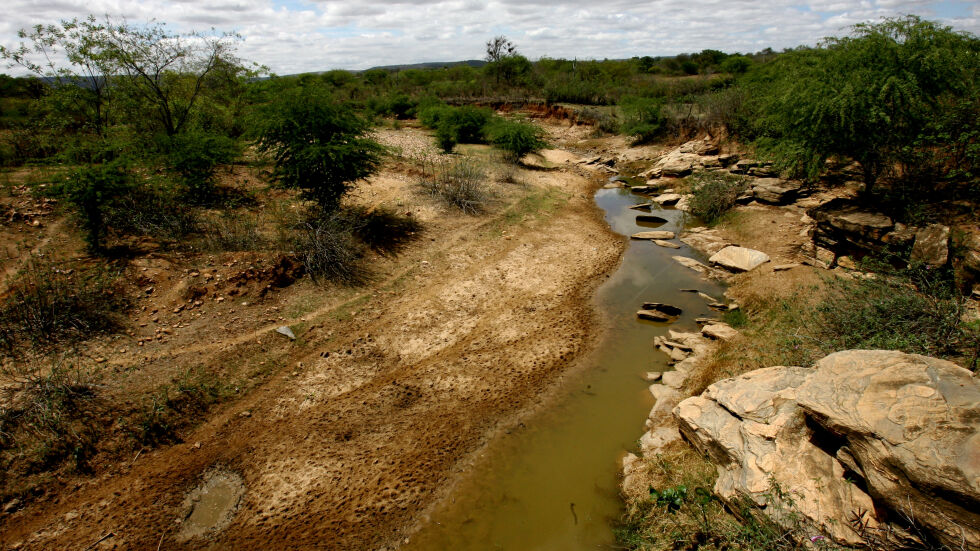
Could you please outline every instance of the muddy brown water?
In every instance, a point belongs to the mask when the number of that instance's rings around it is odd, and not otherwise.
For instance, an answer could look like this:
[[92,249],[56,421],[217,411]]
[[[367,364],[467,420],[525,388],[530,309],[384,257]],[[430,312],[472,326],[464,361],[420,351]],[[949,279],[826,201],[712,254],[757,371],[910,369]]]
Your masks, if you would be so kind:
[[[618,476],[622,454],[638,449],[638,439],[645,431],[644,422],[653,403],[643,376],[648,371],[667,371],[666,357],[654,349],[651,341],[668,330],[695,330],[695,318],[716,316],[699,296],[679,289],[697,289],[718,297],[724,290],[671,259],[674,254],[705,259],[685,245],[677,250],[660,247],[649,241],[630,241],[619,269],[596,291],[596,305],[609,321],[604,339],[586,361],[586,369],[562,381],[561,396],[556,403],[490,443],[446,500],[402,549],[420,551],[453,550],[582,550],[615,549],[614,528],[624,512],[618,492]],[[598,190],[595,199],[613,230],[625,236],[640,231],[632,205],[646,202],[645,198],[622,189]],[[683,315],[673,324],[638,321],[635,314],[643,302],[659,302],[682,307]],[[684,223],[684,212],[653,207],[653,213],[668,220],[662,227],[680,234]]]

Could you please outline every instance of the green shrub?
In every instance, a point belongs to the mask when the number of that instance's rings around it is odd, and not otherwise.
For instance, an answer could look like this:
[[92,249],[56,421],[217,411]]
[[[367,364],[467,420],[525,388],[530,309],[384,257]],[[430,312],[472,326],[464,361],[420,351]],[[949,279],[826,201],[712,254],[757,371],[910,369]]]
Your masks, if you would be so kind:
[[413,114],[416,108],[416,103],[407,94],[395,94],[387,96],[376,96],[369,98],[367,106],[369,111],[374,115],[379,116],[393,116],[399,119],[407,119]]
[[490,109],[471,106],[453,107],[443,104],[437,104],[421,107],[419,112],[420,122],[427,127],[435,129],[442,148],[446,150],[444,145],[453,140],[457,143],[484,143],[487,124],[493,119],[493,113]]
[[944,119],[951,106],[965,99],[970,119],[977,120],[978,69],[977,56],[980,38],[912,15],[852,26],[849,36],[825,39],[817,48],[799,48],[783,54],[770,63],[758,66],[746,74],[755,132],[766,139],[758,142],[773,154],[782,166],[814,179],[826,168],[826,159],[842,155],[858,162],[862,170],[866,193],[871,193],[879,178],[912,153],[925,149],[944,149],[958,140],[946,132],[930,133],[930,126]]
[[128,170],[124,163],[117,161],[100,165],[94,165],[73,171],[65,188],[68,201],[77,209],[85,235],[85,239],[91,251],[95,253],[105,252],[105,239],[107,232],[106,209],[115,199],[128,193],[133,188]]
[[748,188],[744,178],[721,172],[698,172],[689,178],[692,196],[689,200],[689,212],[707,224],[713,224],[736,204],[736,199]]
[[532,123],[514,120],[499,119],[488,125],[486,133],[489,142],[506,151],[511,159],[516,162],[520,160],[526,154],[539,150],[547,145],[542,138],[543,132],[540,128]]
[[449,124],[440,124],[436,129],[436,137],[437,143],[441,150],[451,154],[458,142],[457,134],[454,128]]
[[445,122],[440,121],[440,124],[449,124],[454,129],[458,143],[485,143],[485,129],[487,125],[493,118],[493,112],[487,108],[481,108],[473,106],[463,106],[454,109],[449,113]]
[[419,122],[424,126],[431,129],[437,129],[441,121],[448,117],[453,108],[443,103],[427,101],[418,105],[418,114]]
[[634,143],[645,143],[663,134],[667,128],[668,119],[663,110],[663,101],[659,99],[646,97],[629,97],[623,99],[619,104],[622,116],[621,133],[634,137]]

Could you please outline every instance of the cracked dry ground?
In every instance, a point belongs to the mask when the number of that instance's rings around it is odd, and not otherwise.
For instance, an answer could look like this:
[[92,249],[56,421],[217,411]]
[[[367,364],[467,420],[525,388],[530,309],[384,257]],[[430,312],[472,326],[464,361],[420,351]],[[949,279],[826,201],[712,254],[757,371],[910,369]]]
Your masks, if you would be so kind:
[[[310,315],[304,355],[290,359],[305,366],[294,372],[289,367],[201,424],[179,444],[149,452],[108,475],[77,485],[52,502],[31,506],[4,520],[0,539],[7,545],[21,541],[23,549],[85,549],[111,531],[112,535],[92,548],[139,549],[209,548],[372,549],[398,545],[426,510],[446,494],[467,460],[497,430],[537,404],[545,392],[593,344],[597,325],[590,298],[595,286],[617,264],[623,241],[608,231],[590,197],[600,182],[591,174],[566,163],[553,171],[526,171],[528,190],[508,195],[511,205],[498,205],[487,217],[460,217],[456,223],[429,233],[403,257],[400,274],[374,285],[349,303],[352,315],[339,317],[319,310]],[[185,496],[215,467],[239,473],[246,489],[235,518],[225,530],[207,539],[177,540]],[[224,362],[251,353],[250,341],[275,338],[272,325],[251,333],[232,335],[221,345],[188,346],[184,355]],[[548,215],[522,214],[520,220],[505,223],[523,194],[550,187],[559,189],[564,201]],[[411,197],[409,178],[382,177],[365,184],[360,200],[378,203],[397,195]]]

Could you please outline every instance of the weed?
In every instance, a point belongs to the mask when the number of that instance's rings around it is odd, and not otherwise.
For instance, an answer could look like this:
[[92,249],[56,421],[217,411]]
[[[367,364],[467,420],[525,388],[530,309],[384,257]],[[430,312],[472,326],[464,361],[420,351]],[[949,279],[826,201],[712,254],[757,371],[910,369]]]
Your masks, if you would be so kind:
[[950,278],[943,271],[921,266],[900,270],[889,269],[886,264],[879,262],[875,264],[879,271],[874,277],[851,279],[838,278],[827,281],[830,291],[825,299],[815,310],[812,326],[813,336],[827,352],[849,349],[886,349],[949,358],[964,354],[975,353],[980,335],[962,320],[967,305]]
[[712,464],[685,445],[666,449],[650,466],[647,475],[650,483],[648,496],[632,500],[623,523],[616,531],[618,542],[627,549],[691,549],[738,549],[774,551],[793,551],[827,546],[822,538],[810,539],[810,530],[790,497],[774,483],[771,491],[764,495],[765,513],[748,498],[726,507],[710,490],[715,478],[715,470]]
[[690,189],[692,196],[689,202],[691,214],[696,216],[709,225],[715,222],[735,205],[737,199],[746,189],[747,185],[744,179],[738,176],[715,172],[699,172],[690,177],[691,185]]
[[233,392],[231,385],[221,381],[218,375],[202,367],[194,369],[188,369],[171,383],[163,386],[151,393],[127,420],[129,435],[138,446],[154,447],[181,441],[178,432],[189,425],[210,407],[222,400]]
[[21,352],[21,348],[26,345],[34,347],[84,338],[96,333],[113,330],[119,326],[117,311],[127,306],[125,296],[116,290],[117,275],[110,269],[101,266],[85,267],[32,258],[8,286],[8,290],[0,305],[0,350],[13,354]]
[[419,185],[423,191],[432,196],[440,199],[447,204],[469,214],[477,214],[484,211],[488,202],[491,198],[491,194],[488,190],[488,183],[483,166],[478,163],[466,158],[459,158],[445,161],[432,167],[432,173],[424,173]]
[[328,280],[351,286],[363,284],[371,279],[371,271],[363,265],[362,260],[366,251],[365,245],[356,238],[349,223],[343,219],[343,214],[334,213],[305,223],[296,248],[308,272],[315,281]]
[[3,376],[6,381],[0,392],[0,487],[6,495],[10,484],[34,474],[56,468],[66,463],[75,471],[85,472],[89,471],[89,462],[103,428],[97,420],[102,405],[93,373],[76,362],[60,358],[52,367],[43,367],[35,360],[20,363],[18,368],[5,370]]
[[164,241],[178,241],[197,230],[198,218],[197,213],[181,200],[179,191],[161,182],[146,181],[135,187],[126,194],[116,198],[110,206],[106,215],[108,226],[120,233],[145,236]]
[[551,214],[561,205],[568,200],[568,195],[560,189],[553,187],[531,188],[514,204],[506,210],[501,221],[505,224],[513,224],[523,221],[529,217],[537,218]]
[[203,249],[207,251],[251,251],[264,249],[268,245],[267,241],[259,230],[255,216],[248,213],[239,213],[231,211],[223,211],[217,216],[202,217],[198,223],[198,228],[203,241]]
[[742,328],[747,324],[748,318],[744,311],[740,309],[728,311],[722,315],[723,320],[733,328]]

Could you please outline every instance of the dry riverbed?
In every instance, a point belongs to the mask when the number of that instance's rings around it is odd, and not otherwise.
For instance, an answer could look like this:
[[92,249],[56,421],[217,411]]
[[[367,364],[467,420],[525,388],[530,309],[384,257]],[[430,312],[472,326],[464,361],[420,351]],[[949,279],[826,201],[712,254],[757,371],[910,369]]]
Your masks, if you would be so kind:
[[[493,180],[505,171],[508,182],[494,182],[497,199],[485,215],[465,217],[418,193],[410,157],[430,150],[430,138],[417,129],[383,131],[382,140],[401,149],[404,158],[358,188],[355,201],[371,206],[384,205],[413,213],[427,228],[423,236],[396,259],[377,259],[382,272],[374,282],[356,290],[315,287],[305,280],[256,304],[213,304],[208,313],[187,322],[191,329],[169,338],[172,346],[145,354],[133,347],[109,358],[109,365],[170,373],[182,365],[199,364],[219,370],[226,364],[275,364],[274,373],[244,396],[219,408],[175,445],[139,452],[135,458],[99,466],[95,476],[63,475],[61,489],[0,517],[0,545],[22,549],[81,548],[261,548],[272,542],[287,548],[366,549],[397,545],[421,515],[448,488],[467,460],[497,430],[516,419],[592,346],[598,324],[589,299],[594,288],[616,266],[624,242],[608,230],[591,198],[605,177],[567,162],[576,156],[558,151],[545,155],[546,170],[509,169],[487,160]],[[293,328],[298,338],[292,342],[274,331],[283,324]],[[463,147],[466,155],[489,157],[485,147]],[[219,328],[215,315],[230,319],[236,320]],[[167,294],[159,283],[154,294]]]

